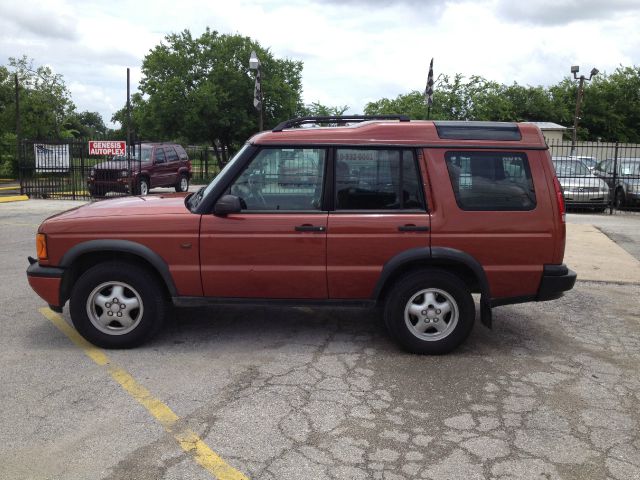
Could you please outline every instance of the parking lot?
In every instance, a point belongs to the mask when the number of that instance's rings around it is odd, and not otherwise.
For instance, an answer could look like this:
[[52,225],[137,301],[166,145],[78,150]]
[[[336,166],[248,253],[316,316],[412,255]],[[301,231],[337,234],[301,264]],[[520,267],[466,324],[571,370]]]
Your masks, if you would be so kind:
[[[601,277],[589,276],[560,300],[495,308],[493,332],[477,323],[468,341],[454,353],[440,357],[423,357],[401,353],[378,323],[376,311],[351,309],[292,309],[237,306],[179,310],[154,341],[136,350],[107,352],[76,344],[28,285],[26,277],[27,255],[33,255],[36,226],[47,216],[81,202],[31,201],[0,205],[0,305],[0,479],[205,479],[216,478],[293,479],[620,479],[640,478],[640,411],[640,284],[633,275],[640,275],[640,215],[606,217],[569,215],[572,224],[595,226],[593,247],[606,262],[610,251],[631,270],[628,276],[597,268]],[[566,247],[576,261],[589,262],[589,256]]]

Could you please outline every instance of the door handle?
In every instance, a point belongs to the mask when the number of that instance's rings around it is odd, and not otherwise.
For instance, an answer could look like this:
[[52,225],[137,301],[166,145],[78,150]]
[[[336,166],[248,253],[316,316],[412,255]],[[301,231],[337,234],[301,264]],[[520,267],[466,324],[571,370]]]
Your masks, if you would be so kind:
[[323,226],[315,226],[306,224],[304,225],[296,226],[294,231],[307,232],[321,232],[325,231],[325,227]]
[[406,224],[408,225],[398,226],[398,230],[402,232],[424,232],[429,231],[430,228],[427,226],[418,226],[411,224]]

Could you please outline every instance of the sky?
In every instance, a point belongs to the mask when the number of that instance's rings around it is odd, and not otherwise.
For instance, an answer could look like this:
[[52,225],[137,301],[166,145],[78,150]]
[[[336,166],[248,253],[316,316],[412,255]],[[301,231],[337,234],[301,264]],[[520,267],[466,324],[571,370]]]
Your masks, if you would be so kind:
[[78,110],[98,111],[109,125],[112,114],[126,102],[126,68],[131,67],[132,92],[136,92],[143,57],[169,34],[188,29],[197,37],[208,27],[219,32],[249,36],[271,50],[275,57],[303,61],[303,100],[333,106],[348,105],[348,113],[361,113],[368,102],[425,88],[430,58],[434,57],[434,75],[477,75],[506,84],[553,85],[569,74],[571,65],[578,65],[585,74],[593,67],[610,74],[619,66],[640,65],[640,0],[331,0],[154,0],[108,0],[0,0],[0,64],[7,64],[9,57],[29,56],[36,65],[49,65],[55,73],[62,74]]

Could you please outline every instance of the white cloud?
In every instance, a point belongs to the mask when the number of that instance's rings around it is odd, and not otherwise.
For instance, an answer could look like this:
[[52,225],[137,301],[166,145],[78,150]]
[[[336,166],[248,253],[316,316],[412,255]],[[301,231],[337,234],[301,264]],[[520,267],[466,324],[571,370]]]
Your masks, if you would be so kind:
[[126,67],[131,67],[134,91],[140,79],[140,67],[145,54],[162,40],[165,35],[188,28],[195,35],[201,34],[207,26],[222,33],[239,33],[256,39],[276,55],[303,61],[304,101],[318,101],[330,105],[350,105],[350,113],[360,113],[367,102],[424,88],[430,58],[435,57],[435,73],[478,75],[504,83],[553,84],[569,74],[570,65],[579,64],[586,73],[593,66],[611,73],[619,64],[632,65],[640,56],[640,2],[636,0],[531,0],[525,3],[502,0],[373,0],[322,1],[318,0],[241,0],[236,2],[203,0],[113,1],[45,0],[39,2],[27,1],[0,4],[0,58],[25,54],[63,74],[79,110],[100,111],[106,122],[125,102]]

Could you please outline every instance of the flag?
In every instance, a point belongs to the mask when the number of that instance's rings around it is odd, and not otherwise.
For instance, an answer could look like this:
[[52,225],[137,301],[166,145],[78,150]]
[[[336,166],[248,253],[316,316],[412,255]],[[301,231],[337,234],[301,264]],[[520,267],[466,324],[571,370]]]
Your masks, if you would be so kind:
[[259,67],[256,71],[256,75],[254,91],[254,99],[253,103],[255,108],[259,111],[261,110],[262,106],[261,80],[261,73]]
[[429,108],[433,103],[433,83],[434,85],[433,76],[433,59],[432,57],[430,64],[427,83],[425,91],[425,100]]

